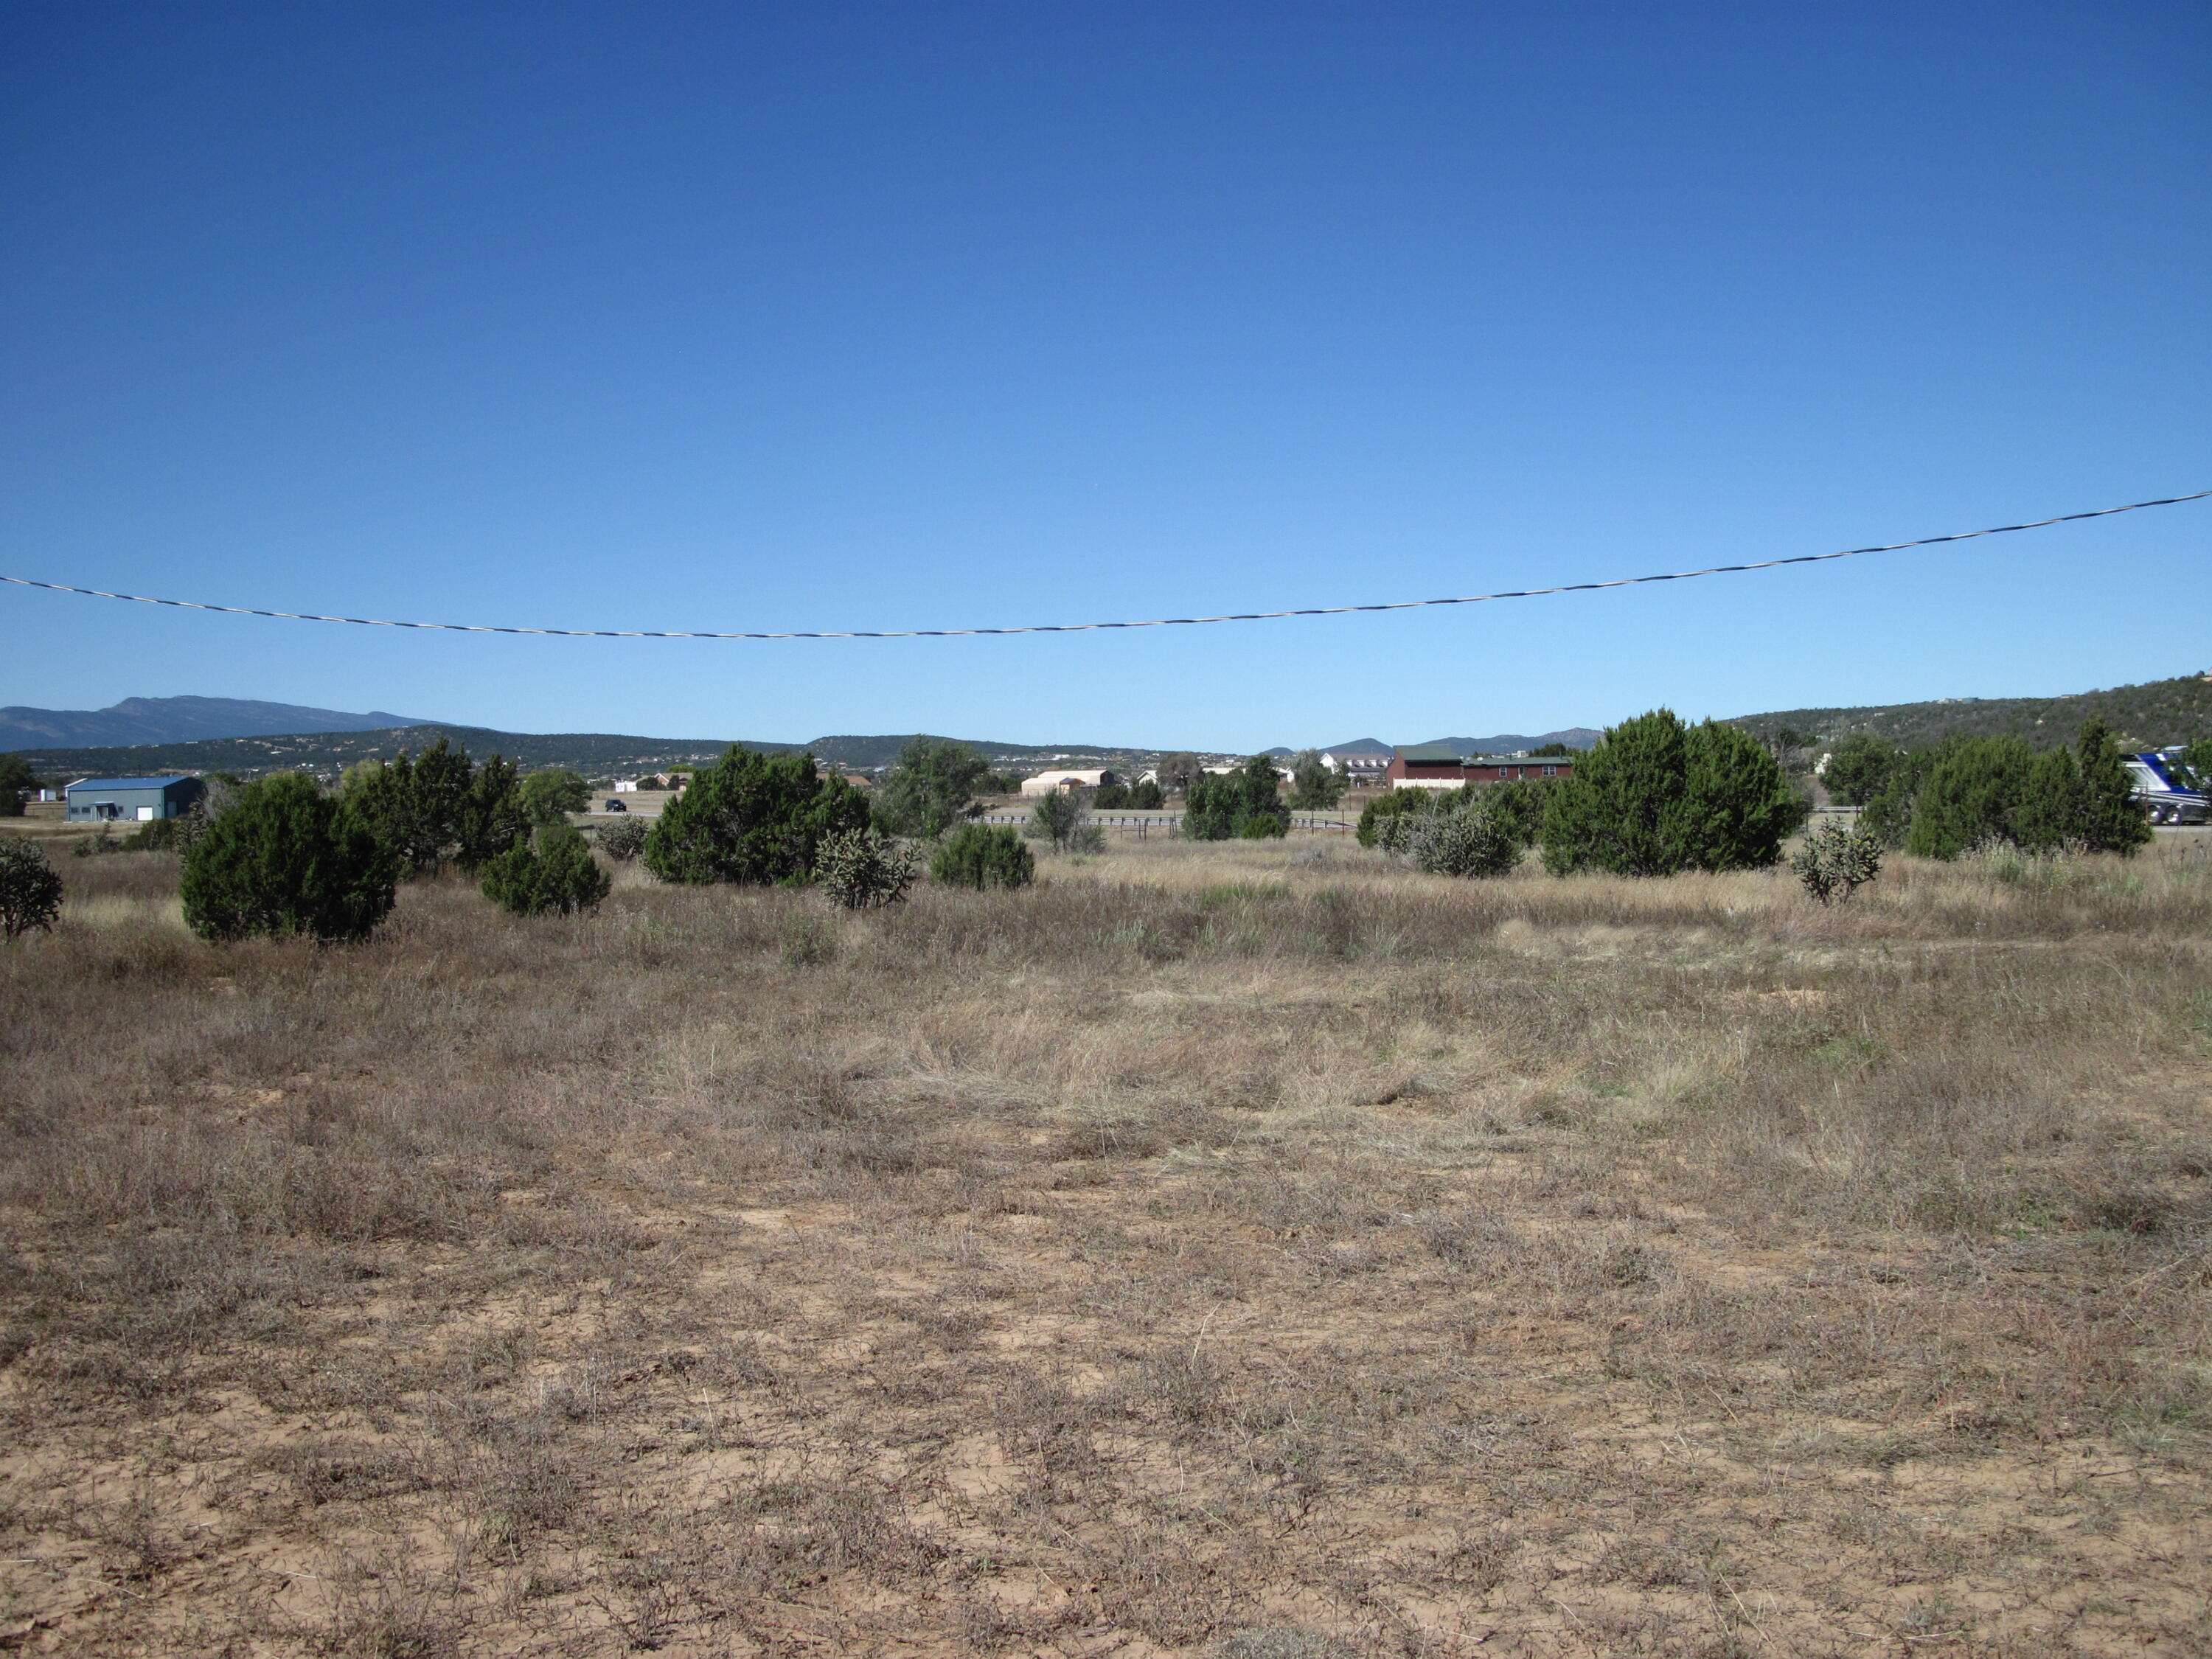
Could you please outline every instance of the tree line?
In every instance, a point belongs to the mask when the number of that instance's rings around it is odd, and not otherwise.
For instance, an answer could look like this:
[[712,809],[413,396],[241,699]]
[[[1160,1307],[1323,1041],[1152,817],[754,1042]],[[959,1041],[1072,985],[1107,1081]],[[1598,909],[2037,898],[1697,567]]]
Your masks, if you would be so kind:
[[1771,867],[1778,860],[1784,843],[1802,827],[1811,808],[1765,745],[1734,726],[1709,720],[1692,726],[1662,708],[1609,728],[1565,777],[1467,785],[1457,790],[1397,790],[1368,803],[1358,829],[1360,842],[1403,854],[1422,869],[1452,876],[1497,876],[1509,872],[1532,848],[1555,876],[1589,871],[1638,877]]
[[[399,883],[453,869],[477,878],[488,898],[519,915],[590,911],[611,890],[609,875],[566,816],[589,805],[588,783],[567,768],[525,774],[498,755],[478,763],[443,738],[423,752],[357,763],[328,792],[303,773],[276,774],[249,783],[217,778],[208,814],[146,826],[137,836],[183,852],[180,890],[186,921],[205,939],[301,935],[327,941],[363,939],[391,913]],[[1502,876],[1534,848],[1553,875],[1595,871],[1637,877],[1771,867],[1810,810],[1768,745],[1730,724],[1688,725],[1663,708],[1610,728],[1565,778],[1388,793],[1366,804],[1357,837],[1442,876]],[[650,826],[628,820],[603,829],[599,848],[617,863],[634,858],[665,883],[810,885],[847,908],[897,902],[926,854],[935,879],[974,889],[1023,887],[1034,879],[1035,859],[1013,830],[980,825],[980,793],[1004,792],[981,755],[955,742],[915,738],[872,797],[805,753],[769,755],[735,746],[692,777]],[[1861,825],[1808,841],[1797,857],[1808,890],[1831,902],[1873,875],[1884,848],[1942,860],[1998,843],[2033,853],[2072,850],[2131,853],[2152,836],[2110,731],[2092,720],[2073,749],[2036,754],[2014,738],[1962,738],[1914,751],[1856,737],[1837,747],[1823,774],[1832,794],[1863,809]],[[1160,776],[1184,793],[1181,833],[1200,841],[1284,836],[1292,809],[1335,805],[1344,784],[1310,750],[1291,757],[1287,797],[1274,759],[1258,754],[1224,774],[1206,771],[1192,755],[1170,757]],[[9,935],[51,923],[61,888],[36,848],[15,842],[0,872],[0,926]],[[1038,802],[1025,835],[1065,853],[1097,849],[1102,841],[1079,793],[1056,791]],[[1163,801],[1161,785],[1151,780],[1110,797],[1109,805]]]
[[[1923,748],[1906,749],[1869,735],[1845,738],[1830,755],[1820,778],[1834,799],[1861,809],[1863,825],[1887,846],[1918,856],[1948,860],[1983,848],[2003,844],[2033,854],[2067,851],[2131,853],[2151,840],[2153,832],[2138,802],[2119,746],[2105,722],[2094,718],[2084,724],[2075,746],[2037,752],[2017,736],[1955,737]],[[2200,742],[2184,761],[2212,761]]]

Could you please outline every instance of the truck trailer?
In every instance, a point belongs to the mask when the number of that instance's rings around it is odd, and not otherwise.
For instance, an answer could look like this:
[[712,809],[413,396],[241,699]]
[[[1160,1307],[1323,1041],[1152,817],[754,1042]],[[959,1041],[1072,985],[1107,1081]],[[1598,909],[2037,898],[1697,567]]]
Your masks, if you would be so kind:
[[2189,771],[2179,763],[2183,750],[2178,748],[2127,755],[2124,759],[2133,783],[2132,798],[2142,806],[2153,824],[2202,824],[2212,818],[2212,802]]

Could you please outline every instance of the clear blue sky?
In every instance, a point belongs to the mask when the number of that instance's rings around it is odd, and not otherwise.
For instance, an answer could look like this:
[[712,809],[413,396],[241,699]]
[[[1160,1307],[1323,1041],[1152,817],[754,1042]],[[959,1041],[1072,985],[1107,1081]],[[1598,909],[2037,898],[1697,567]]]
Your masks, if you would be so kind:
[[[2212,486],[2212,9],[2178,3],[1724,5],[1138,3],[409,6],[6,4],[0,34],[0,571],[73,583],[270,608],[569,627],[837,629],[1080,621],[1430,597],[1775,556],[1978,526]],[[507,727],[775,738],[890,731],[1228,748],[1600,725],[1664,702],[1691,715],[1949,696],[2053,693],[2212,668],[2212,502],[1944,550],[1620,592],[1374,617],[1017,640],[754,644],[573,641],[408,634],[204,616],[1,588],[0,702],[76,707],[176,692],[270,698]]]

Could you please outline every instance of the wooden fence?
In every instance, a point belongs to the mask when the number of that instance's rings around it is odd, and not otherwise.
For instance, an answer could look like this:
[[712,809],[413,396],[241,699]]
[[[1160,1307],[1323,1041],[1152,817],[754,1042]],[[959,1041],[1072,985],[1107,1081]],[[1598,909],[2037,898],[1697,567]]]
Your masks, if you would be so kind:
[[[1181,812],[1091,812],[1089,822],[1101,828],[1133,831],[1142,840],[1155,832],[1171,836],[1179,831],[1182,819]],[[1294,811],[1290,815],[1291,829],[1304,830],[1351,832],[1357,829],[1356,820],[1322,813]],[[986,812],[979,821],[996,825],[1019,826],[1031,822],[1030,812],[1000,811]]]

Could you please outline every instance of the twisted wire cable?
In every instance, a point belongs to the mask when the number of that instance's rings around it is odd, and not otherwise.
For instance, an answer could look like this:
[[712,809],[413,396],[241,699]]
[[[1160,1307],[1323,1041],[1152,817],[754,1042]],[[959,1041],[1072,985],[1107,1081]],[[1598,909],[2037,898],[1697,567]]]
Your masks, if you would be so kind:
[[1389,611],[1553,596],[1802,565],[1964,541],[2212,498],[2208,490],[1993,527],[1835,551],[1674,572],[1482,594],[1211,616],[1018,626],[882,630],[748,631],[591,629],[395,620],[284,611],[118,592],[2,574],[0,582],[57,592],[236,616],[406,629],[574,638],[746,641],[867,640],[975,637],[1183,626]]

